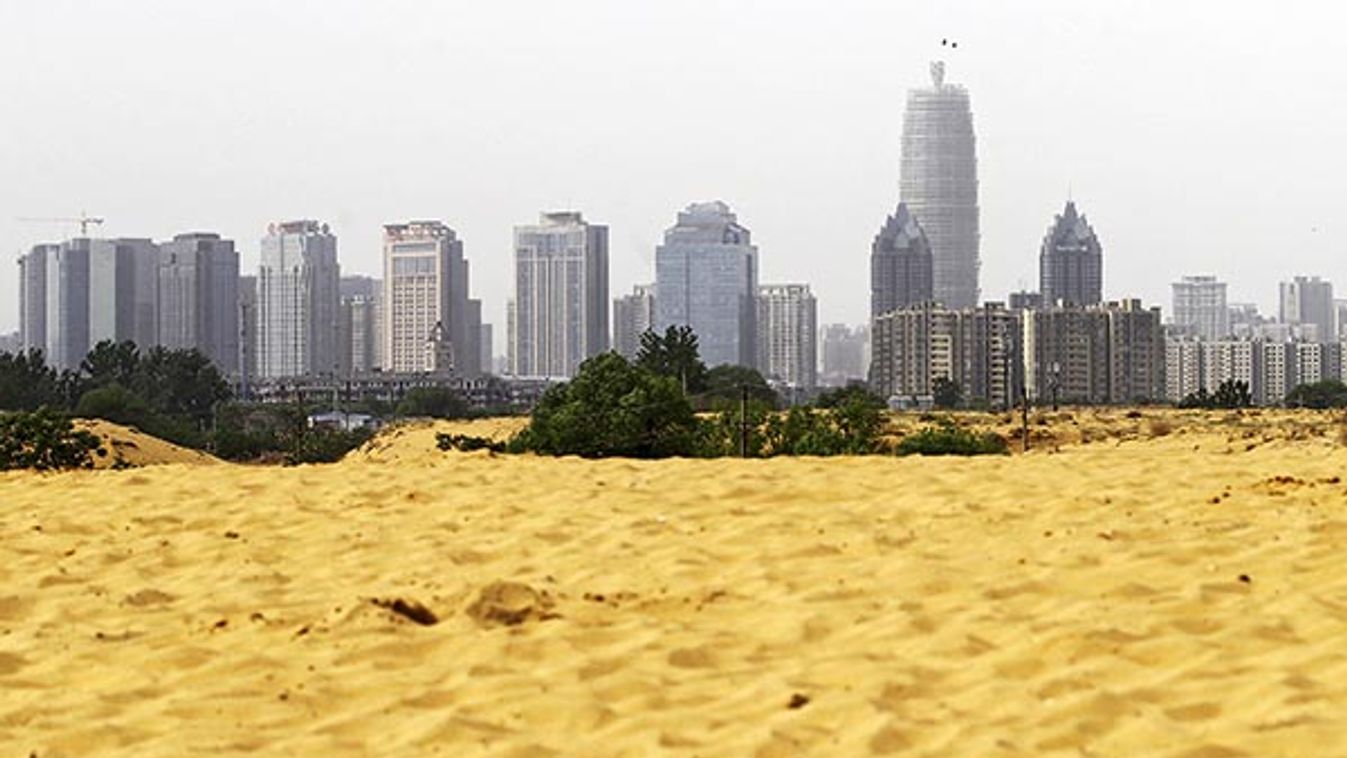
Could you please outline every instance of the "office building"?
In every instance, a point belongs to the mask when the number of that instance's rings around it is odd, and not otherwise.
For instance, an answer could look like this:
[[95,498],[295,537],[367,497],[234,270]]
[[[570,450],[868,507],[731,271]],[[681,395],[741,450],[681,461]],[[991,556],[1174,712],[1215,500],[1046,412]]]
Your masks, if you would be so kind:
[[1215,276],[1207,275],[1183,276],[1180,281],[1172,284],[1173,323],[1186,334],[1204,340],[1221,340],[1231,335],[1230,307],[1227,303],[1226,283],[1218,281]]
[[1086,306],[1100,303],[1102,295],[1102,247],[1094,230],[1083,215],[1079,214],[1073,201],[1068,201],[1063,212],[1057,216],[1044,238],[1040,252],[1040,292],[1043,302],[1048,305],[1065,305]]
[[20,338],[24,352],[35,350],[46,352],[47,347],[47,329],[46,325],[47,305],[47,259],[54,256],[59,244],[41,244],[34,247],[19,259],[19,272]]
[[338,285],[340,301],[340,324],[339,343],[341,374],[346,375],[371,372],[382,367],[382,302],[383,284],[380,279],[361,275],[347,275],[340,278]]
[[414,373],[451,370],[461,354],[465,356],[477,351],[477,334],[468,334],[468,266],[463,255],[463,244],[454,230],[439,221],[429,220],[386,225],[384,229],[384,266],[382,306],[382,358],[384,370],[396,373]]
[[613,349],[629,360],[633,360],[639,352],[642,334],[654,328],[655,316],[655,284],[639,284],[634,286],[632,294],[613,299]]
[[866,381],[869,367],[870,339],[870,327],[866,325],[853,328],[845,324],[828,324],[821,328],[820,344],[821,362],[820,384],[829,387],[844,387],[852,383]]
[[817,307],[816,300],[807,284],[767,284],[758,287],[756,323],[758,330],[758,371],[770,382],[794,389],[811,390],[817,385]]
[[158,278],[159,304],[159,342],[169,349],[197,349],[210,358],[226,376],[236,376],[239,368],[239,258],[233,242],[213,233],[189,233],[175,236],[172,241],[160,243]]
[[1317,277],[1296,276],[1292,281],[1280,283],[1279,314],[1281,323],[1301,326],[1304,339],[1317,342],[1335,340],[1337,332],[1332,284]]
[[47,365],[58,370],[73,370],[78,368],[92,345],[90,341],[90,255],[91,239],[78,238],[67,241],[52,249],[46,257],[46,340],[45,351]]
[[895,213],[889,216],[872,243],[870,262],[871,282],[871,317],[933,300],[933,259],[929,240],[917,219],[913,217],[905,203],[900,203]]
[[946,82],[944,62],[933,62],[931,66],[932,87],[910,90],[903,122],[900,196],[920,223],[929,239],[933,260],[933,294],[936,301],[952,309],[972,308],[979,303],[979,217],[976,149],[972,115],[968,92],[964,87]]
[[752,367],[757,363],[756,297],[758,284],[757,248],[751,244],[751,234],[724,202],[693,203],[678,214],[676,224],[665,231],[663,243],[656,248],[655,330],[662,333],[670,326],[689,326],[697,336],[701,358],[709,366],[731,364]]
[[158,246],[149,239],[116,238],[89,240],[89,347],[102,342],[133,342],[144,351],[158,344]]
[[609,349],[608,227],[587,222],[578,211],[542,213],[538,224],[515,227],[515,279],[511,349],[511,370],[516,376],[573,377],[584,360]]
[[339,368],[339,269],[336,238],[327,225],[311,220],[272,223],[261,241],[257,288],[258,325],[257,364],[258,377],[270,379],[315,375],[334,372]]

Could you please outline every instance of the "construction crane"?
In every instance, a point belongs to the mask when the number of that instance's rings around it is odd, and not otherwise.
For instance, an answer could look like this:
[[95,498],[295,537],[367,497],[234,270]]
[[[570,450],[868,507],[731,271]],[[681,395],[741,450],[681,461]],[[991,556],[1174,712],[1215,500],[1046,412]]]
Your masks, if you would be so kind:
[[15,220],[22,222],[41,223],[62,223],[79,224],[81,232],[81,237],[87,237],[90,225],[100,225],[104,223],[106,219],[99,217],[92,217],[82,211],[79,217],[72,218],[66,217],[21,217]]

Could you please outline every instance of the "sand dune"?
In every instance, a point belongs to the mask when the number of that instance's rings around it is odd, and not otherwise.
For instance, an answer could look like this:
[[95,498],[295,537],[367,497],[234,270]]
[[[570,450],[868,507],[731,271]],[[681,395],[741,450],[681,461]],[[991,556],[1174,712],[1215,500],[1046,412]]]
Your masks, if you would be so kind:
[[[1326,756],[1347,754],[1347,482],[1347,455],[1328,416],[1170,416],[1174,428],[1148,432],[1149,418],[1080,413],[1042,428],[1061,451],[976,459],[825,459],[632,462],[430,453],[433,436],[405,434],[379,456],[354,456],[339,465],[289,468],[169,465],[137,470],[0,475],[0,747],[17,756],[370,755],[796,756],[801,755],[1029,756]],[[1082,424],[1098,443],[1069,442]]]
[[119,465],[135,467],[180,463],[203,465],[220,462],[216,458],[205,453],[176,445],[146,434],[134,429],[99,419],[75,419],[74,427],[91,432],[100,438],[104,454],[93,456],[94,468],[109,468]]

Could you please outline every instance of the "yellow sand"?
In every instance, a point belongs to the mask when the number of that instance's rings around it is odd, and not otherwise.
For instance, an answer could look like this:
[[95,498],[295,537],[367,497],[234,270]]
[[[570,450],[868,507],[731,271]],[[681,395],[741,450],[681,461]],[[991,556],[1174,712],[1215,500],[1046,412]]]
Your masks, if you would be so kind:
[[[1168,414],[1153,436],[1144,429],[1157,418],[1079,413],[1042,428],[1048,436],[1085,427],[1092,443],[995,458],[630,462],[430,454],[426,449],[387,459],[356,455],[336,466],[289,468],[169,465],[137,470],[0,475],[0,754],[20,756],[362,755],[800,756],[1330,756],[1347,754],[1347,560],[1347,453],[1329,416]],[[415,624],[369,600],[423,604],[442,619],[432,627]]]
[[119,464],[130,466],[145,466],[175,463],[187,463],[201,465],[219,462],[215,458],[205,453],[181,447],[130,428],[103,420],[76,419],[73,424],[76,428],[91,432],[101,439],[104,454],[91,456],[95,468],[109,468]]

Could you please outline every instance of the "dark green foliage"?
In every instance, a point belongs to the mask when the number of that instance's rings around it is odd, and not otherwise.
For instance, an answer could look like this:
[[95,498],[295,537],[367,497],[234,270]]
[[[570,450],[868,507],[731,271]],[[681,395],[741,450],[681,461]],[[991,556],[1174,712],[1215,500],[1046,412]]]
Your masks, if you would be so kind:
[[670,326],[662,336],[650,330],[641,335],[641,344],[634,363],[641,368],[657,375],[676,379],[684,394],[696,394],[705,390],[706,368],[699,355],[697,337],[690,326]]
[[[750,407],[747,419],[748,442],[746,452],[749,457],[764,457],[784,455],[803,455],[822,456],[875,454],[883,451],[881,435],[883,421],[882,412],[858,397],[849,399],[836,407],[824,409],[796,406],[783,413],[769,414],[760,407]],[[741,422],[738,411],[727,409],[703,424],[700,454],[706,457],[736,456],[740,453]]]
[[506,452],[507,443],[495,441],[487,438],[468,435],[444,433],[436,433],[436,441],[438,449],[445,451],[454,450],[462,452],[470,452],[480,450],[487,450],[494,453]]
[[373,430],[361,429],[351,431],[325,426],[309,426],[309,411],[299,404],[268,404],[254,405],[230,404],[219,407],[217,426],[213,437],[215,455],[227,460],[242,461],[277,461],[290,464],[335,462],[373,437]]
[[758,404],[749,404],[746,423],[741,423],[739,409],[725,409],[711,417],[700,421],[697,455],[708,458],[740,456],[741,437],[745,426],[747,427],[747,456],[760,457],[766,454],[766,440],[765,431],[769,416],[767,409]]
[[284,462],[289,465],[337,462],[352,450],[356,449],[372,438],[373,432],[367,429],[346,430],[329,427],[309,427],[305,426],[303,432],[290,438],[289,443],[284,451]]
[[0,414],[0,470],[21,469],[50,470],[56,469],[87,468],[92,466],[91,453],[107,454],[102,450],[98,437],[89,432],[74,429],[69,418],[63,414],[42,407],[36,411]]
[[1336,380],[1326,380],[1315,383],[1299,385],[1289,392],[1284,402],[1288,407],[1316,409],[1340,408],[1347,407],[1347,386]]
[[44,406],[60,406],[65,404],[57,373],[46,366],[42,350],[33,350],[26,353],[0,353],[0,410],[33,411]]
[[1234,409],[1252,406],[1252,399],[1247,382],[1232,380],[1225,380],[1218,388],[1215,393],[1209,393],[1204,387],[1188,395],[1179,404],[1179,408],[1224,409]]
[[933,401],[935,408],[948,410],[958,408],[962,401],[962,389],[960,385],[946,377],[939,377],[934,382],[932,386]]
[[699,409],[714,410],[721,410],[738,407],[741,402],[743,389],[747,387],[749,403],[768,410],[778,408],[779,399],[776,393],[757,370],[747,367],[729,364],[723,364],[713,368],[706,372],[702,381],[702,390],[695,395],[694,403]]
[[403,418],[413,417],[446,419],[465,418],[469,412],[468,403],[460,394],[447,387],[419,387],[409,390],[396,407],[396,415]]
[[928,426],[900,441],[895,451],[900,455],[960,455],[965,456],[991,454],[1005,454],[1009,450],[1006,441],[997,434],[990,432],[983,434],[959,427],[953,421],[945,420],[934,426]]
[[202,430],[208,429],[215,404],[228,401],[232,395],[229,385],[207,356],[196,350],[170,350],[160,347],[156,347],[141,356],[139,371],[139,384],[132,386],[146,401],[154,411],[163,415],[180,417],[189,421]]
[[812,404],[817,408],[832,408],[850,402],[858,402],[879,411],[887,410],[887,404],[883,399],[871,392],[863,384],[851,384],[845,387],[829,390],[820,394]]
[[620,456],[638,458],[654,458],[689,455],[694,452],[698,428],[696,419],[676,380],[640,369],[615,353],[606,353],[587,360],[573,380],[549,388],[534,410],[530,424],[509,444],[512,451],[531,451],[544,454],[595,457]]

